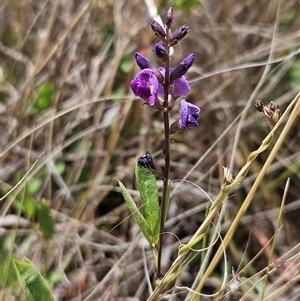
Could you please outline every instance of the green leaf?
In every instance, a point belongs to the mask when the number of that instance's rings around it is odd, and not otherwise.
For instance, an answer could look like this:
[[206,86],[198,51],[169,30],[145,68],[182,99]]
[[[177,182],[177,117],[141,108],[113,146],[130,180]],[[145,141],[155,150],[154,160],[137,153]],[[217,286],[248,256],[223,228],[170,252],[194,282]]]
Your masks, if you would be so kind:
[[38,211],[37,212],[37,221],[38,219],[39,226],[44,238],[47,240],[51,238],[54,232],[54,222],[52,217],[50,213],[50,208],[46,202],[44,201],[40,201],[37,206]]
[[36,193],[40,188],[43,181],[41,178],[36,177],[32,177],[28,182],[26,186],[26,193],[27,191],[29,195],[32,195]]
[[149,225],[146,221],[142,214],[139,211],[134,201],[129,193],[121,181],[118,181],[123,196],[127,204],[129,209],[140,229],[151,246],[153,242],[153,235]]
[[36,89],[36,94],[32,97],[30,99],[30,106],[28,107],[28,111],[29,115],[36,115],[45,109],[49,108],[51,105],[54,93],[54,84],[51,82],[46,82],[39,85]]
[[142,212],[145,219],[149,225],[153,235],[153,239],[155,244],[159,242],[160,220],[160,209],[158,195],[158,190],[156,181],[156,177],[152,174],[150,170],[144,167],[136,165],[136,178],[141,198],[142,208]]
[[26,297],[27,301],[41,301],[39,300],[47,301],[54,301],[52,294],[45,281],[40,273],[29,259],[25,258],[21,261],[16,259],[12,259],[14,266],[16,272],[23,291]]
[[46,82],[42,84],[37,88],[37,99],[36,103],[39,109],[42,110],[48,108],[51,104],[54,92],[54,84],[51,82]]
[[66,167],[65,163],[61,162],[57,162],[56,164],[55,162],[55,167],[57,172],[58,172],[59,175],[62,175],[66,168]]

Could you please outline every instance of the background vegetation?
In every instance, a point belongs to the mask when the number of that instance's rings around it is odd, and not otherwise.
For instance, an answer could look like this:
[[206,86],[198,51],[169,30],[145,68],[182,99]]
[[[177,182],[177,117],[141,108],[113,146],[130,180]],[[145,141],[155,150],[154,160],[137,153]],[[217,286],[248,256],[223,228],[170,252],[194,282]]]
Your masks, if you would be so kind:
[[[150,13],[144,1],[46,0],[29,0],[17,1],[1,0],[0,83],[0,116],[1,136],[0,177],[1,197],[10,192],[0,203],[1,300],[25,300],[9,259],[28,257],[43,274],[57,300],[146,300],[149,295],[148,275],[152,279],[153,260],[149,249],[140,236],[118,189],[117,179],[122,180],[138,201],[134,173],[135,158],[150,150],[154,155],[157,164],[162,163],[163,129],[161,116],[133,96],[129,88],[130,82],[137,70],[133,57],[134,52],[139,51],[158,65],[151,50],[156,41],[148,23]],[[261,99],[266,105],[273,101],[284,111],[299,91],[300,75],[299,2],[295,0],[269,1],[242,1],[226,0],[182,1],[157,1],[158,13],[163,16],[170,5],[174,4],[177,25],[187,24],[190,28],[188,36],[176,47],[172,62],[174,66],[193,51],[196,55],[195,63],[187,75],[193,89],[187,99],[201,108],[200,127],[173,136],[171,175],[176,192],[172,196],[169,217],[166,228],[163,269],[167,270],[176,256],[179,244],[187,241],[203,221],[208,200],[203,191],[212,198],[218,194],[222,178],[222,166],[230,167],[233,175],[237,174],[250,152],[256,149],[269,131],[268,121],[252,107],[255,99]],[[266,279],[266,300],[282,300],[300,300],[300,218],[300,136],[298,116],[254,195],[253,200],[227,250],[227,266],[222,260],[206,282],[202,293],[213,294],[220,290],[220,294],[201,300],[220,300],[225,293],[231,290],[230,300],[259,300],[260,286],[255,284],[265,274],[270,262],[276,262],[272,275]],[[227,201],[227,210],[221,225],[221,236],[225,234],[271,150],[266,150],[251,166],[248,175]],[[203,254],[199,253],[177,281],[177,287],[191,286],[200,267]],[[229,279],[247,280],[236,290],[222,286],[225,271],[231,274],[231,266],[239,276],[230,275]],[[173,300],[184,300],[187,290],[174,290]],[[288,177],[290,181],[282,215],[279,211]],[[267,244],[279,224],[280,228],[275,242]],[[275,142],[282,127],[275,134]]]

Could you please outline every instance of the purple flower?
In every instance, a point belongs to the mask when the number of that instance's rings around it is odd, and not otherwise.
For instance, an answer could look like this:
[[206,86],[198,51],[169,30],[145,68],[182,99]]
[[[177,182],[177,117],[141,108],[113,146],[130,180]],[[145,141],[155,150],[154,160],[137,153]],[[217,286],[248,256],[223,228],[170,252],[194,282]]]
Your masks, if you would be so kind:
[[[181,76],[175,80],[174,83],[170,85],[169,94],[170,94],[176,99],[181,96],[183,96],[188,93],[191,89],[185,76]],[[165,75],[165,68],[163,67],[161,67],[157,69],[164,77]],[[159,94],[163,95],[163,89],[162,85],[160,85],[159,90]],[[169,69],[170,75],[174,69],[172,68]]]
[[133,93],[141,98],[151,106],[155,105],[158,96],[159,88],[159,83],[157,78],[155,75],[154,71],[148,68],[142,70],[137,74],[135,79],[131,81],[131,86]]
[[183,99],[181,102],[181,108],[180,110],[181,118],[178,123],[179,128],[183,131],[187,130],[185,129],[187,128],[197,126],[199,125],[198,120],[198,118],[200,114],[200,108],[195,105],[192,104]]
[[188,128],[192,127],[197,126],[199,125],[198,120],[200,113],[201,110],[197,106],[190,103],[183,99],[181,102],[181,107],[180,112],[181,118],[173,123],[172,124],[170,128],[170,133],[171,135],[179,131],[184,131]]

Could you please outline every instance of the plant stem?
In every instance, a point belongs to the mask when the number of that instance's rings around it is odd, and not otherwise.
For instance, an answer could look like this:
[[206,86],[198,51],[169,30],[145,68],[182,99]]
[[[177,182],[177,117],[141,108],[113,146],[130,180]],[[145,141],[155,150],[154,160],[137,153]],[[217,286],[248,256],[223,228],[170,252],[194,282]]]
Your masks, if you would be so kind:
[[163,113],[165,132],[165,167],[163,185],[163,195],[161,204],[160,229],[160,236],[158,252],[158,276],[160,279],[162,275],[161,270],[161,261],[163,242],[163,237],[164,227],[166,212],[165,212],[167,208],[166,208],[168,193],[167,194],[168,189],[168,185],[170,170],[170,144],[169,123],[169,115],[168,111]]
[[[169,130],[170,126],[169,121],[169,112],[167,109],[163,114],[165,141],[164,146],[165,166],[163,184],[163,195],[161,204],[160,221],[160,236],[158,248],[157,279],[162,278],[161,263],[162,252],[163,244],[163,238],[164,226],[166,214],[168,199],[167,201],[168,193],[168,186],[170,174],[170,134]],[[164,107],[167,108],[168,104],[168,99],[169,95],[168,94],[170,82],[169,79],[169,59],[165,64],[165,71],[164,94]],[[169,48],[166,44],[166,48],[169,56]],[[168,40],[168,35],[166,39]]]

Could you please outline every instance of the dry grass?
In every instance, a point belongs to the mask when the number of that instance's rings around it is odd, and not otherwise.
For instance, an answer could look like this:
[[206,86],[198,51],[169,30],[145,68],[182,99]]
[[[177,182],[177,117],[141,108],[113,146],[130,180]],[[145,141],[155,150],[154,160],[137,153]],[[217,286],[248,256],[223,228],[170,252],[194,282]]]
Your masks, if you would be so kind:
[[[150,251],[141,238],[117,187],[117,179],[122,180],[138,200],[134,177],[135,157],[149,150],[155,155],[156,162],[162,164],[163,128],[161,116],[131,95],[129,84],[136,71],[133,55],[135,51],[141,52],[156,64],[151,49],[155,40],[147,23],[149,16],[144,1],[15,1],[3,0],[1,4],[0,80],[1,88],[0,116],[1,136],[0,172],[1,196],[11,193],[0,201],[1,259],[1,296],[3,300],[24,300],[9,264],[10,256],[30,258],[49,282],[57,300],[145,300],[150,296],[153,263]],[[283,113],[299,91],[299,3],[293,0],[279,1],[208,1],[194,2],[192,9],[175,9],[177,25],[186,24],[190,26],[190,33],[175,50],[173,66],[192,51],[196,53],[196,62],[188,73],[192,89],[187,99],[201,107],[200,126],[183,134],[175,134],[171,145],[172,155],[171,176],[174,182],[163,255],[163,267],[165,272],[176,257],[179,244],[186,243],[203,221],[208,202],[207,193],[212,199],[219,193],[223,166],[228,166],[236,176],[250,152],[256,149],[269,132],[268,122],[253,108],[253,100],[260,99],[266,104],[273,101],[280,105]],[[206,278],[200,293],[213,296],[202,296],[203,300],[259,300],[264,289],[265,300],[300,300],[300,230],[299,214],[300,200],[300,139],[299,110],[276,151],[264,176],[260,178],[247,211],[243,213],[237,231],[233,232],[223,258]],[[246,178],[230,195],[222,212],[223,220],[216,229],[220,236],[213,247],[209,239],[213,233],[208,233],[206,244],[199,245],[196,249],[207,248],[211,255],[205,259],[206,252],[194,252],[198,255],[181,274],[171,291],[174,295],[169,300],[185,300],[196,276],[213,258],[241,206],[268,158],[289,119],[289,114],[276,132],[272,146],[253,163]],[[55,223],[55,231],[50,239],[44,239],[36,210],[41,202],[48,204]],[[239,279],[237,291],[226,284],[232,279]],[[171,2],[159,8],[160,15],[164,14]],[[237,276],[225,278],[233,266]],[[299,97],[294,104],[299,107]],[[173,118],[178,114],[175,107]]]

